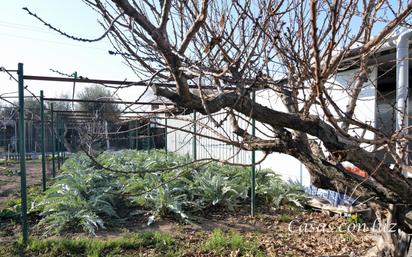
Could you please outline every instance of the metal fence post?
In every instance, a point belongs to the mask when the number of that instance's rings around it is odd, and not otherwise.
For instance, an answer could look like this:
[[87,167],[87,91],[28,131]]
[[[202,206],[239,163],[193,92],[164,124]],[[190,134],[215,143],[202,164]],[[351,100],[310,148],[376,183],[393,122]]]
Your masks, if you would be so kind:
[[23,64],[19,62],[18,67],[18,85],[19,107],[19,119],[18,136],[20,160],[20,166],[21,188],[21,216],[23,239],[23,244],[26,245],[28,240],[28,233],[27,210],[27,199],[26,176],[25,153],[25,131],[24,122],[25,118],[24,109],[24,87],[23,68]]
[[60,169],[60,154],[61,156],[60,149],[60,136],[59,125],[60,121],[58,113],[56,115],[56,135],[57,143],[56,141],[57,148],[56,146],[57,160],[57,167],[59,171]]
[[65,138],[64,131],[64,121],[63,116],[60,116],[61,121],[60,122],[60,139],[61,155],[61,165],[63,165],[63,161],[64,163],[66,153],[64,143],[64,136]]
[[60,156],[60,169],[62,165],[63,165],[65,152],[64,151],[64,147],[63,140],[64,134],[62,130],[63,124],[63,116],[61,115],[59,115],[59,139],[60,139],[59,143],[59,147],[60,151],[59,150]]
[[45,135],[44,116],[44,99],[43,90],[41,90],[40,93],[40,106],[41,126],[41,143],[42,163],[42,187],[43,191],[46,191],[46,163],[45,144]]
[[131,127],[130,125],[130,121],[127,122],[128,126],[127,139],[128,147],[129,149],[133,148],[131,146],[131,141],[132,143],[130,135],[131,134],[130,127]]
[[135,121],[134,124],[135,129],[134,134],[134,146],[136,150],[139,150],[139,131],[140,123],[137,121]]
[[[251,179],[251,216],[255,216],[256,202],[256,166],[255,168],[256,162],[256,154],[254,149],[252,152],[252,156]],[[256,131],[256,127],[255,120],[256,119],[252,118],[252,135],[254,138]],[[254,104],[256,100],[255,91],[255,90],[253,90],[252,95],[252,101]]]
[[[73,86],[72,99],[74,99],[75,95],[75,89],[77,77],[77,73],[76,71],[72,74],[74,77]],[[76,102],[72,102],[72,111],[76,110],[75,109],[74,105],[75,103]]]
[[55,158],[55,143],[56,145],[55,139],[54,122],[54,108],[53,103],[50,104],[51,118],[51,129],[52,147],[52,165],[53,179],[56,175],[56,171]]
[[150,152],[151,144],[152,143],[151,140],[150,133],[151,135],[150,125],[151,127],[151,123],[150,119],[148,125],[147,123],[146,134],[146,150]]
[[197,160],[197,148],[196,135],[197,131],[196,120],[197,119],[196,115],[196,111],[194,109],[193,114],[193,134],[194,132],[192,139],[192,150],[193,160]]
[[167,129],[168,123],[167,114],[165,114],[165,120],[164,135],[164,144],[166,156],[167,158],[168,149],[167,138],[168,140]]

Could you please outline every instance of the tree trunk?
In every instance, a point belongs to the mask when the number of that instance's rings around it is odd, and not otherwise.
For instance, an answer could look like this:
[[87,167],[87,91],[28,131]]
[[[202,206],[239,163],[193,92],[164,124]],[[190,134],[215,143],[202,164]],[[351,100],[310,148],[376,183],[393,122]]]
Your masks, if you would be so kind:
[[377,219],[381,225],[380,230],[380,236],[375,246],[371,248],[366,256],[389,257],[405,257],[410,256],[411,253],[409,251],[411,243],[411,237],[407,232],[411,233],[410,229],[406,229],[407,231],[403,228],[397,225],[399,221],[397,217],[399,217],[399,213],[402,213],[402,206],[398,206],[390,204],[387,209],[382,210],[380,207],[372,205],[371,207],[374,209]]
[[408,252],[411,245],[412,221],[412,208],[410,204],[387,204],[379,199],[379,193],[375,195],[368,187],[360,184],[356,180],[352,183],[348,177],[338,175],[343,172],[338,165],[333,165],[322,158],[312,154],[307,156],[301,152],[294,155],[297,158],[306,166],[311,176],[311,180],[312,184],[320,188],[326,188],[341,192],[347,192],[348,196],[352,194],[358,196],[360,200],[370,200],[366,202],[373,210],[377,219],[377,230],[379,237],[375,247],[370,249],[366,256],[375,257],[403,257],[412,256],[412,252]]

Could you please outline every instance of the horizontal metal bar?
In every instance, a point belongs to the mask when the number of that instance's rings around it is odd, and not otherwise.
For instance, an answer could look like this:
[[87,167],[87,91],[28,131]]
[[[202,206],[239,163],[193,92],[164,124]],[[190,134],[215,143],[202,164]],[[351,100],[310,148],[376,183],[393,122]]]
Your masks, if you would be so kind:
[[[1,96],[0,99],[16,99],[19,97],[17,96]],[[24,96],[24,98],[39,98],[40,96],[31,95],[28,95]]]
[[[147,114],[159,114],[170,113],[170,111],[131,111],[128,111],[124,112],[112,112],[110,113],[104,112],[104,114]],[[57,113],[61,113],[61,115],[72,115],[74,116],[80,114],[85,114],[94,115],[89,111],[69,111],[63,110],[57,111],[55,110],[52,112]]]
[[[75,78],[56,77],[50,76],[41,76],[29,75],[25,75],[24,78],[26,80],[48,81],[61,82],[66,82],[87,83],[103,84],[120,85],[131,85],[142,86],[146,86],[148,85],[144,82],[140,81],[140,82],[131,81],[119,80],[111,80],[97,79],[81,78],[83,77]],[[173,83],[152,83],[155,84],[159,84],[159,86],[173,87],[177,86]]]
[[[49,76],[45,76],[25,75],[24,78],[26,80],[48,81],[61,82],[71,82],[82,83],[105,84],[113,85],[136,86],[142,86],[155,85],[161,87],[176,88],[176,83],[160,83],[152,82],[148,84],[146,81],[138,81],[112,80],[96,79],[82,78],[84,77],[76,78],[55,77]],[[217,87],[213,86],[201,86],[202,89],[217,89]],[[237,89],[234,87],[223,87],[224,90],[232,90]],[[198,85],[189,85],[189,88],[194,88],[198,89]]]
[[63,102],[76,102],[95,103],[106,103],[111,104],[109,103],[116,104],[124,104],[143,105],[173,105],[173,103],[162,103],[156,102],[158,103],[152,102],[142,102],[122,101],[118,101],[98,100],[93,100],[79,99],[75,99],[55,98],[44,98],[45,101],[51,101],[56,102],[54,101]]

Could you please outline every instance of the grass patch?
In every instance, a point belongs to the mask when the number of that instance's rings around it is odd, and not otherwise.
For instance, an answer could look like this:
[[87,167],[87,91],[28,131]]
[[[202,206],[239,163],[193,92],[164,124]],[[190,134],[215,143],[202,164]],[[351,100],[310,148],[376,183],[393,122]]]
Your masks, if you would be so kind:
[[2,175],[7,176],[20,176],[20,172],[18,170],[14,169],[6,169],[2,171]]
[[285,223],[289,223],[292,219],[288,214],[282,214],[278,217],[278,221],[281,222]]
[[[157,232],[145,232],[140,234],[130,233],[124,234],[122,238],[104,240],[82,237],[71,239],[66,238],[60,239],[47,239],[43,240],[37,239],[30,240],[27,246],[24,248],[25,256],[30,256],[67,257],[83,256],[87,257],[120,256],[136,256],[133,252],[143,252],[152,249],[159,256],[178,256],[176,250],[178,246],[175,241],[171,236]],[[0,251],[2,257],[15,256],[21,247],[21,243],[18,244],[1,246]]]
[[224,232],[220,229],[215,229],[212,233],[208,240],[202,245],[202,250],[216,254],[222,255],[227,254],[231,252],[238,252],[241,256],[250,255],[258,257],[266,255],[259,249],[257,242],[253,241],[250,241],[246,239],[236,231],[231,231],[227,233]]
[[0,244],[0,256],[5,257],[13,257],[18,256],[18,248],[13,245],[14,244],[8,243],[4,243]]
[[5,159],[0,159],[0,165],[5,165],[7,163],[8,164],[16,164],[19,162],[17,160],[13,160],[9,159],[6,163],[6,161]]

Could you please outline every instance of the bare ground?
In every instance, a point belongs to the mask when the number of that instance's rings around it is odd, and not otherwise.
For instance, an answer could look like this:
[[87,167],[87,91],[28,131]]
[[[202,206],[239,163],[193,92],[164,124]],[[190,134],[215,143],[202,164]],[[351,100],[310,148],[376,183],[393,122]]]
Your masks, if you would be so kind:
[[[8,166],[4,165],[4,164],[0,166],[0,209],[4,208],[7,201],[10,197],[18,195],[20,192],[20,184],[21,182],[19,174],[19,164],[11,162]],[[36,185],[41,185],[41,160],[27,160],[26,163],[26,176],[27,186]],[[47,177],[51,177],[51,163],[47,162],[46,168],[47,172]]]

